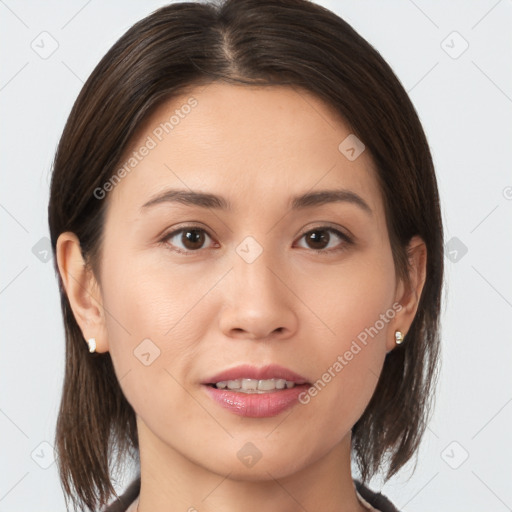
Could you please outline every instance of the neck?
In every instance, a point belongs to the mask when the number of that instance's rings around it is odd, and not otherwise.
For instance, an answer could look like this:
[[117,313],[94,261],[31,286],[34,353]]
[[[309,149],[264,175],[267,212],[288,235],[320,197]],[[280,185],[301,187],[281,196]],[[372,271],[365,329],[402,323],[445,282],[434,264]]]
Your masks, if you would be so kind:
[[241,477],[230,471],[216,473],[199,462],[190,460],[152,434],[145,424],[137,417],[139,437],[141,485],[137,512],[198,512],[211,512],[219,510],[230,512],[242,510],[246,512],[295,512],[299,510],[322,510],[328,512],[360,512],[365,510],[357,498],[350,467],[350,433],[333,449],[320,458],[294,470],[289,468],[277,476],[270,470]]

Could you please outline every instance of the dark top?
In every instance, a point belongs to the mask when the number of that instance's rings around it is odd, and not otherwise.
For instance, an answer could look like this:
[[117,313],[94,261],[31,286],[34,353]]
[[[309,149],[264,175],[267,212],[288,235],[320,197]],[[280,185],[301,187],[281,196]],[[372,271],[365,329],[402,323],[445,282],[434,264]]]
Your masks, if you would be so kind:
[[[353,480],[359,494],[373,507],[383,512],[399,512],[397,508],[383,495],[372,491],[357,480]],[[103,512],[125,512],[131,504],[137,497],[140,491],[140,475],[131,483],[123,494],[114,502],[105,508]]]
[[362,497],[373,507],[382,512],[399,512],[399,510],[393,505],[390,500],[380,493],[376,493],[374,492],[357,480],[354,480],[355,485],[357,490]]

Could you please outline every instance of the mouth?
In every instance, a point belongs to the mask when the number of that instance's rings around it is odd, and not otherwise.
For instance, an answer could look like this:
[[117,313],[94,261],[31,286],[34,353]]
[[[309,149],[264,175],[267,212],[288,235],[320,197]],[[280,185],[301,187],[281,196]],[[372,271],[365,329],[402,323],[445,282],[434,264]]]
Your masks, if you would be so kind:
[[260,368],[248,365],[242,365],[219,373],[201,382],[209,397],[218,405],[236,415],[254,418],[268,418],[279,414],[299,403],[300,395],[306,391],[310,384],[305,378],[284,367],[276,365],[270,365]]
[[218,389],[234,391],[244,393],[266,393],[279,391],[287,389],[291,389],[297,386],[309,384],[305,378],[291,370],[285,367],[275,364],[271,364],[261,367],[244,364],[233,368],[223,371],[204,380],[202,384]]
[[305,385],[309,383],[305,382],[301,384],[289,380],[272,378],[270,379],[260,379],[240,378],[242,379],[226,380],[207,384],[207,385],[216,389],[227,390],[250,394],[260,394],[277,392],[286,389],[291,389],[298,385]]

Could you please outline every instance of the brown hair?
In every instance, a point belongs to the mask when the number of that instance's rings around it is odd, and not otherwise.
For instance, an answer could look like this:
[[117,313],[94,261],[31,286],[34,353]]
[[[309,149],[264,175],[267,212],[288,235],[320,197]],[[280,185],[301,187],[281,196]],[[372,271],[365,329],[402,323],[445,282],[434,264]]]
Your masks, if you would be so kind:
[[[428,420],[438,367],[440,306],[443,270],[443,232],[435,174],[427,140],[414,108],[402,85],[378,52],[343,20],[330,11],[307,0],[228,0],[212,3],[177,3],[161,8],[132,26],[103,57],[81,90],[67,121],[54,160],[49,207],[49,223],[54,256],[58,236],[67,230],[77,234],[85,260],[100,282],[100,256],[106,200],[97,200],[93,191],[112,177],[137,130],[158,106],[195,85],[219,81],[236,84],[287,85],[312,92],[338,112],[368,149],[374,161],[384,202],[391,245],[398,276],[407,279],[407,243],[415,234],[424,239],[428,252],[426,278],[417,313],[404,343],[387,355],[375,393],[360,420],[353,426],[353,450],[364,482],[387,463],[387,479],[398,471],[415,453]],[[129,453],[138,454],[135,414],[123,394],[115,376],[110,353],[90,354],[74,317],[55,262],[60,291],[66,338],[65,376],[56,433],[59,472],[65,494],[79,509],[103,507],[115,493],[111,473]]]

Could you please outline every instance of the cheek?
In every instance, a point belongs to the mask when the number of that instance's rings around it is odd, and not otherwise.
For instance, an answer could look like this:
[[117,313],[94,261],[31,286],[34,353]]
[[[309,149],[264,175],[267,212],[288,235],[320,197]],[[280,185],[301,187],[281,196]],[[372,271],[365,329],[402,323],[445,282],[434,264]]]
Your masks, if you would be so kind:
[[[389,312],[389,317],[393,312],[392,308],[395,292],[395,274],[392,256],[384,251],[354,254],[341,265],[326,267],[312,277],[300,280],[295,280],[297,295],[305,298],[304,302],[308,304],[317,318],[316,322],[323,333],[322,337],[316,336],[317,343],[330,353],[344,348],[359,335],[363,338],[365,330],[377,325],[379,333],[385,336],[388,324],[380,320],[382,314]],[[371,339],[377,339],[377,334]],[[315,319],[310,322],[313,326]]]
[[364,257],[330,274],[328,279],[321,279],[323,286],[308,286],[309,304],[329,329],[323,339],[316,338],[317,350],[309,353],[312,366],[316,371],[316,380],[310,393],[304,397],[305,402],[316,403],[310,410],[312,421],[320,408],[325,412],[323,416],[329,425],[332,439],[349,429],[359,418],[364,411],[376,387],[386,353],[386,339],[390,336],[389,327],[395,313],[393,306],[395,286],[395,276],[392,256],[382,252],[374,257]]
[[[109,348],[118,380],[127,398],[137,411],[142,413],[149,401],[159,400],[154,391],[159,390],[168,397],[176,392],[177,381],[184,382],[198,356],[200,341],[206,337],[205,331],[210,322],[205,319],[201,298],[205,296],[212,285],[207,275],[204,279],[195,279],[182,272],[170,272],[157,265],[153,266],[126,259],[116,265],[107,265],[103,285]],[[197,318],[198,314],[202,314],[200,322]]]
[[[191,271],[185,272],[177,266],[170,266],[163,255],[157,259],[139,257],[127,258],[115,265],[110,265],[105,280],[105,305],[112,314],[108,315],[109,337],[114,351],[121,347],[124,352],[127,344],[135,346],[146,338],[154,339],[155,343],[170,345],[169,340],[177,341],[194,338],[194,330],[199,324],[191,322],[190,318],[196,305],[212,286],[211,280],[206,275],[200,279]],[[178,345],[177,350],[184,348]],[[120,332],[120,336],[114,335]]]

